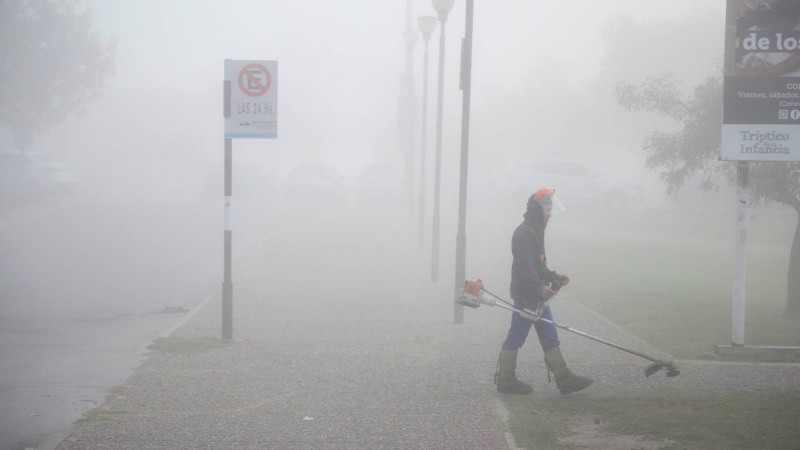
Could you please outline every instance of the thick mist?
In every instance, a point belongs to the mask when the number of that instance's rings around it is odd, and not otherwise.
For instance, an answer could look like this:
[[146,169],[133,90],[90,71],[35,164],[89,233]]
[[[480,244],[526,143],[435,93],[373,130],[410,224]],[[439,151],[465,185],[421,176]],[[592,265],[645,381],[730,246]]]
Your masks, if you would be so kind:
[[[278,140],[239,140],[234,143],[234,160],[274,182],[281,182],[298,163],[321,163],[334,167],[344,178],[353,178],[369,163],[388,163],[403,168],[406,139],[400,136],[398,103],[405,69],[405,2],[387,3],[378,8],[366,1],[319,2],[312,7],[274,2],[203,2],[188,9],[180,2],[90,2],[99,37],[117,39],[115,71],[105,82],[103,97],[35,139],[33,148],[55,159],[77,164],[85,194],[145,196],[158,199],[194,197],[222,162],[222,68],[224,59],[276,59],[280,64]],[[640,139],[650,130],[673,126],[621,110],[613,95],[615,84],[670,72],[689,86],[716,70],[722,55],[722,6],[716,2],[688,2],[684,5],[646,5],[633,1],[583,3],[581,15],[557,2],[511,2],[502,6],[477,4],[474,37],[470,172],[500,182],[511,164],[547,157],[573,158],[651,188],[654,200],[662,197],[655,175],[644,169]],[[458,88],[460,39],[463,35],[463,5],[457,2],[446,25],[442,182],[456,190],[460,142],[461,92]],[[438,27],[429,42],[427,170],[432,171],[435,129]],[[415,119],[421,120],[423,40],[417,40],[413,55]],[[415,189],[419,189],[420,124],[413,127]],[[426,1],[412,2],[413,16],[434,13]],[[250,191],[236,191],[234,197],[259,195]]]
[[[385,242],[405,239],[419,250],[413,263],[380,255],[365,241],[352,244],[351,267],[427,271],[431,256],[439,26],[428,44],[430,66],[427,83],[423,80],[424,40],[418,38],[408,67],[403,35],[408,18],[416,31],[417,15],[436,15],[429,1],[232,1],[82,0],[79,8],[90,9],[98,39],[116,39],[115,71],[105,78],[101,96],[35,136],[28,151],[73,168],[79,184],[69,192],[4,192],[0,214],[0,325],[6,342],[0,371],[9,383],[22,383],[32,375],[39,385],[106,386],[118,384],[143,355],[141,346],[173,325],[178,316],[215,297],[223,280],[224,185],[223,60],[278,60],[278,139],[233,141],[232,235],[234,279],[260,247],[284,244],[279,230],[306,230],[308,260],[333,260],[330,232],[313,232],[334,218]],[[510,262],[509,239],[535,186],[554,183],[573,214],[560,223],[569,231],[600,227],[618,211],[665,210],[677,217],[687,208],[727,210],[731,201],[726,186],[708,196],[689,184],[677,198],[667,196],[657,174],[645,168],[641,141],[650,130],[671,130],[676,124],[650,115],[625,112],[613,95],[617,84],[673,73],[687,90],[718,69],[723,54],[724,2],[688,0],[661,2],[625,0],[569,1],[477,1],[475,7],[467,214],[467,277],[495,273],[493,285],[505,290]],[[459,87],[460,44],[464,33],[464,2],[457,1],[446,25],[443,98],[441,196],[442,275],[450,283],[457,226],[462,93]],[[424,205],[420,222],[422,98],[428,86]],[[57,392],[3,393],[44,412],[45,395],[64,400]],[[14,433],[49,433],[76,409],[59,405],[60,414],[40,429],[20,427]],[[309,265],[283,268],[284,272],[313,280]],[[403,101],[412,103],[414,125],[403,127]],[[411,70],[413,99],[403,99],[406,70]],[[729,240],[731,228],[714,231],[712,239]],[[412,179],[405,178],[408,151],[412,151]],[[597,236],[620,240],[627,237],[607,230]],[[597,195],[600,191],[614,202],[608,209]],[[16,146],[4,131],[3,150]],[[7,418],[17,414],[10,406],[2,411]],[[98,402],[103,398],[96,388],[90,396]],[[83,358],[52,356],[72,352]]]

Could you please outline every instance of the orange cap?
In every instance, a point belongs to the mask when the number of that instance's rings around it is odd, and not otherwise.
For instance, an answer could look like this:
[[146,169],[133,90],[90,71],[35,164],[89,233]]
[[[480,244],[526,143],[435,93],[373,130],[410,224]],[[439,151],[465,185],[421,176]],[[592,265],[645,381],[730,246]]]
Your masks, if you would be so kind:
[[554,188],[550,187],[543,187],[534,193],[529,201],[534,201],[540,204],[546,216],[554,216],[566,212],[566,208],[562,201],[561,201]]
[[550,196],[551,196],[555,193],[555,189],[550,187],[544,187],[536,191],[533,195],[533,200],[538,201],[543,197]]

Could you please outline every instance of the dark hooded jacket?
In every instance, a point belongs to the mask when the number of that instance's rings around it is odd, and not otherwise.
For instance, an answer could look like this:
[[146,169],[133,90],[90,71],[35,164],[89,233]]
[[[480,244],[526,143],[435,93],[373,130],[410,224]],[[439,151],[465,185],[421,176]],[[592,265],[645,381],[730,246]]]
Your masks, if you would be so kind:
[[511,298],[530,302],[534,305],[541,301],[541,290],[542,286],[556,279],[557,273],[548,269],[545,253],[544,238],[545,223],[543,210],[540,204],[532,199],[529,199],[525,215],[524,220],[515,230],[512,237],[512,275],[510,288]]

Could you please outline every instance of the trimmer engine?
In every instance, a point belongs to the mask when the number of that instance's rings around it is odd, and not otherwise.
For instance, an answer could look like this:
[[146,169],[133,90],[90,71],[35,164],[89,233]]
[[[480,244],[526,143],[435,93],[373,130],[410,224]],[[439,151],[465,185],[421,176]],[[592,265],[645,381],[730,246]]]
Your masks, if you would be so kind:
[[495,306],[496,302],[495,298],[486,292],[483,287],[482,280],[478,279],[475,281],[466,281],[465,286],[462,291],[461,297],[457,301],[459,304],[473,308],[478,308],[481,303],[491,306]]

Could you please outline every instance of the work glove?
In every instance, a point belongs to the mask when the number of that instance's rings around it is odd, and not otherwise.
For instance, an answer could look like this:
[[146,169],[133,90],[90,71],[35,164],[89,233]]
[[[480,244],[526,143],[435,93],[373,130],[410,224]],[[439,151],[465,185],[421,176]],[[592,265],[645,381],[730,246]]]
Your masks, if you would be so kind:
[[529,299],[523,299],[522,302],[522,308],[525,309],[534,309],[534,306],[538,303],[535,299],[531,298],[527,298]]
[[541,296],[543,301],[547,301],[548,300],[554,296],[557,295],[557,291],[553,290],[550,286],[546,285],[543,285],[540,292],[541,292]]
[[556,274],[556,279],[561,286],[562,287],[567,285],[570,281],[569,277],[565,275],[561,274]]
[[522,308],[524,309],[528,309],[533,310],[537,309],[540,304],[543,300],[539,300],[535,295],[534,297],[522,300]]

